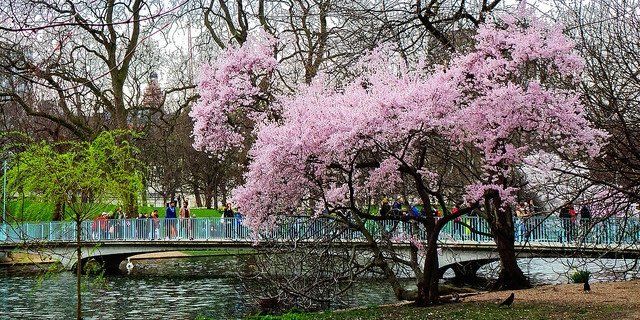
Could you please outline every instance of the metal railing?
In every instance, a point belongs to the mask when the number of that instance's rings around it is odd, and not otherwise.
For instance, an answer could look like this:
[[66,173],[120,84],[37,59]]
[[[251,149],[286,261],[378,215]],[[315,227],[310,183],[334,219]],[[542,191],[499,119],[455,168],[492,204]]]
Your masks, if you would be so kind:
[[[163,241],[188,240],[255,241],[256,235],[238,219],[233,218],[149,219],[114,219],[83,221],[81,228],[81,241]],[[553,217],[531,217],[527,219],[514,219],[514,236],[516,242],[564,243],[615,244],[638,244],[640,239],[640,222],[638,218],[617,218],[572,220]],[[331,236],[338,239],[351,241],[364,240],[364,236],[361,231],[347,228],[345,223],[339,223],[332,219],[304,217],[289,217],[280,220],[272,230],[258,234],[258,238],[271,240],[316,239]],[[0,225],[0,242],[57,241],[76,241],[76,222],[61,221],[9,224]],[[441,240],[456,241],[493,242],[489,224],[485,219],[476,216],[470,217],[463,216],[455,221],[448,222],[439,234]],[[378,221],[370,220],[365,222],[365,229],[375,237],[399,242],[413,239],[426,239],[426,230],[417,223],[409,221],[386,220]]]

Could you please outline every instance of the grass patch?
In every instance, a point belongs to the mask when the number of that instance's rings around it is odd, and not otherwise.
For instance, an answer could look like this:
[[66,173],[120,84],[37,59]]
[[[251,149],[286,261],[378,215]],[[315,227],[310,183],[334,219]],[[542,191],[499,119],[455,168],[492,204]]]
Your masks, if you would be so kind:
[[[25,198],[24,200],[12,200],[7,203],[7,210],[8,220],[13,221],[35,222],[44,221],[51,221],[53,216],[54,205],[50,203],[44,203]],[[218,209],[195,208],[191,208],[191,213],[197,218],[210,218],[222,216],[222,211]],[[166,207],[143,206],[138,209],[138,213],[149,214],[154,210],[158,210],[160,217],[165,217]],[[117,205],[113,204],[105,204],[96,207],[96,216],[103,212],[107,212],[111,213],[115,212]],[[67,220],[71,220],[70,214],[66,214]]]
[[598,319],[607,320],[619,318],[630,315],[630,311],[610,305],[597,306],[548,304],[536,303],[522,303],[516,304],[511,308],[499,308],[496,304],[488,303],[469,302],[467,303],[452,304],[426,308],[415,307],[410,305],[375,307],[354,310],[314,313],[289,313],[279,316],[252,316],[247,319],[262,320],[300,320],[323,319],[378,319],[382,320],[395,319],[454,319],[477,320],[508,320],[525,319],[529,320],[584,319]]
[[11,219],[17,221],[47,221],[51,220],[54,208],[53,204],[37,202],[26,198],[24,201],[7,201],[7,212],[8,220]]
[[[197,218],[205,218],[214,217],[218,218],[222,216],[222,211],[218,209],[195,208],[194,208],[190,209],[192,214]],[[162,208],[162,211],[164,211],[164,208]],[[161,214],[164,215],[164,212]]]
[[[217,209],[195,208],[190,208],[190,211],[193,217],[198,218],[203,218],[222,217],[222,211]],[[166,207],[139,207],[139,213],[150,214],[154,210],[158,210],[159,217],[164,218],[166,211]],[[177,213],[179,212],[179,208],[177,208]]]

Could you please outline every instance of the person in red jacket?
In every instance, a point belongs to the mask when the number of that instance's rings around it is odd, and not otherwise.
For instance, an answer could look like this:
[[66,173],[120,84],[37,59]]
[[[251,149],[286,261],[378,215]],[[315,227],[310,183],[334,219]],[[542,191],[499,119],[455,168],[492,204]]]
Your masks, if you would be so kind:
[[108,214],[104,211],[102,214],[95,218],[92,225],[92,229],[94,234],[94,239],[106,239],[107,237],[109,227],[107,218]]

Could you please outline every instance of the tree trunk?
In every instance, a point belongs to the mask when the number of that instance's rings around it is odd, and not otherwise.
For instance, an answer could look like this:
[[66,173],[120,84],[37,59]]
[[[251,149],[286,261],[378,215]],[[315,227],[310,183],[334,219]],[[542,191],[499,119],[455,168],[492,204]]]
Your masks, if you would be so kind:
[[511,230],[493,230],[494,238],[496,243],[501,265],[498,280],[496,284],[495,289],[511,290],[527,288],[531,287],[530,281],[524,274],[518,265],[515,253],[513,224],[511,223]]
[[217,209],[219,206],[219,195],[217,186],[214,186],[213,189],[213,207]]
[[394,269],[387,260],[379,244],[367,228],[364,221],[355,216],[355,221],[356,225],[367,241],[371,248],[375,265],[380,268],[385,277],[387,282],[391,285],[395,296],[399,300],[415,300],[417,295],[415,292],[406,290],[398,278]]
[[211,209],[212,207],[212,194],[214,194],[211,189],[210,187],[206,187],[204,191],[204,196],[205,204],[207,209]]
[[[125,79],[118,79],[119,73],[116,71],[118,66],[112,66],[111,75],[112,84],[113,104],[113,109],[111,113],[112,117],[112,124],[115,126],[110,129],[128,129],[127,110],[124,101],[124,97],[123,88]],[[115,46],[112,50],[116,50]]]
[[59,200],[57,201],[56,201],[53,213],[52,220],[55,221],[61,221],[63,218],[63,202]]
[[127,202],[125,206],[126,210],[126,214],[127,218],[132,218],[137,217],[138,213],[136,199],[135,194],[129,194],[127,197]]
[[221,189],[222,203],[225,207],[227,203],[227,192],[225,183],[224,182],[221,186]]
[[197,207],[201,207],[203,206],[202,199],[200,191],[200,189],[198,186],[194,186],[194,193],[196,204]]
[[512,211],[506,208],[502,208],[502,203],[498,197],[494,195],[491,200],[485,202],[485,208],[487,211],[487,216],[494,239],[496,243],[501,265],[501,269],[499,275],[498,280],[495,285],[495,289],[521,289],[531,287],[530,281],[524,274],[518,265],[517,262],[514,244],[515,238]]
[[212,209],[213,205],[212,204],[212,198],[209,196],[205,196],[205,205],[207,209]]
[[148,188],[147,181],[146,179],[142,179],[143,185],[143,191],[141,197],[141,201],[143,206],[148,206]]
[[76,284],[77,306],[77,319],[80,320],[82,319],[82,300],[81,291],[82,269],[82,258],[81,235],[81,219],[78,217],[76,220],[76,253],[77,257],[76,270]]
[[428,234],[426,253],[425,251],[424,271],[424,275],[423,279],[419,279],[417,284],[418,294],[415,303],[419,306],[427,306],[437,304],[439,301],[439,265],[437,249],[438,233],[433,230]]

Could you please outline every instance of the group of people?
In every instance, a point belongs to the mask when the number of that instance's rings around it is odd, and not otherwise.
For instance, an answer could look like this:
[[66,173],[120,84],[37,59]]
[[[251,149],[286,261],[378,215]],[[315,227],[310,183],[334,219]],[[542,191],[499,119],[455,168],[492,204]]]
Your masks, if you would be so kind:
[[[173,239],[188,239],[193,240],[197,229],[196,222],[192,219],[196,217],[190,210],[188,201],[182,201],[182,204],[178,210],[176,200],[172,200],[166,204],[164,219],[160,219],[158,210],[154,210],[150,213],[140,213],[136,219],[131,218],[119,207],[112,213],[104,212],[94,219],[92,223],[92,238],[96,240],[107,239],[139,239],[143,240],[152,239],[160,239],[164,237],[166,240]],[[227,203],[223,212],[220,222],[221,226],[216,227],[216,223],[212,223],[207,224],[210,229],[207,233],[212,234],[217,231],[223,237],[230,236],[239,229],[239,225],[242,220],[242,215],[232,209],[231,204]]]
[[[407,204],[402,200],[402,197],[398,197],[390,204],[388,198],[383,198],[380,207],[380,216],[393,218],[410,217],[415,217],[426,216],[426,209],[419,199],[415,199]],[[442,210],[438,209],[437,207],[431,206],[430,210],[433,215],[437,217],[443,217],[444,214]],[[454,204],[456,205],[450,209],[450,214],[456,214],[462,205],[462,202]],[[475,215],[475,210],[467,215],[471,216]],[[456,219],[456,221],[460,221],[460,219]]]
[[[558,216],[560,224],[562,228],[562,232],[556,235],[557,241],[562,242],[571,242],[576,238],[580,229],[584,229],[583,232],[587,232],[586,228],[589,228],[592,216],[591,210],[588,205],[582,205],[579,211],[576,211],[575,206],[571,203],[566,203],[559,211]],[[531,233],[535,231],[538,224],[542,223],[543,219],[532,221],[532,217],[536,216],[536,211],[532,200],[529,203],[521,202],[517,204],[515,208],[516,222],[514,227],[515,231],[515,241],[526,241],[530,238]],[[537,235],[538,237],[549,238],[549,235]],[[540,233],[544,229],[540,228]]]
[[536,215],[535,205],[532,199],[528,202],[520,202],[515,206],[514,211],[516,219],[515,220],[514,231],[515,241],[520,242],[528,240],[530,235],[532,231],[535,227],[535,223],[530,219]]
[[[592,217],[591,211],[589,205],[582,205],[577,212],[572,202],[561,208],[559,212],[559,219],[561,226],[561,231],[558,235],[554,235],[560,243],[566,241],[568,242],[573,241],[577,236],[580,229],[588,228]],[[541,219],[531,219],[539,215],[539,211],[532,200],[526,202],[520,202],[514,206],[515,220],[514,228],[515,234],[515,240],[519,242],[528,240],[531,234],[537,230],[544,232],[539,225],[546,219],[546,215]],[[422,205],[419,200],[415,200],[411,203],[405,204],[402,197],[398,197],[391,203],[388,198],[383,198],[380,204],[380,216],[396,219],[425,216],[428,209]],[[473,210],[465,215],[454,218],[454,222],[446,227],[454,238],[464,239],[463,238],[473,239],[477,238],[477,233],[472,231],[478,228],[481,221],[472,218],[478,215],[478,210]],[[463,203],[456,203],[448,212],[454,215],[458,213]],[[437,217],[442,217],[445,213],[435,207],[431,207],[430,210],[433,215]],[[551,235],[535,235],[539,237],[546,238]],[[469,237],[464,237],[466,233]]]
[[[434,217],[442,217],[446,214],[450,214],[454,215],[458,213],[463,203],[459,202],[446,213],[434,205],[427,209],[419,199],[415,199],[405,202],[402,197],[398,196],[391,204],[388,198],[383,198],[380,205],[380,216],[384,218],[399,219],[405,219],[425,217],[428,209]],[[451,225],[444,227],[452,230],[447,230],[455,239],[463,239],[465,232],[465,227],[463,223],[468,227],[477,228],[477,222],[474,218],[467,221],[460,217],[456,217]],[[467,217],[476,216],[478,212],[472,211],[465,216]],[[477,239],[477,235],[469,233],[469,238]],[[411,229],[411,224],[405,224],[405,228]],[[410,232],[408,229],[406,232]]]
[[[164,224],[166,229],[165,234],[165,239],[179,239],[186,238],[193,240],[196,230],[196,226],[192,218],[196,217],[191,212],[187,201],[182,201],[182,205],[179,210],[175,208],[178,203],[174,200],[167,204],[165,211],[165,217]],[[226,203],[225,207],[222,214],[222,219],[220,221],[221,226],[219,227],[221,236],[227,238],[236,233],[239,228],[242,221],[242,215],[238,212],[234,212],[230,203]],[[209,224],[208,234],[214,234],[216,231],[216,224]],[[203,227],[198,225],[198,228]]]
[[389,204],[389,200],[384,197],[380,206],[380,215],[383,217],[399,218],[403,216],[409,216],[418,217],[424,214],[424,208],[421,207],[420,202],[416,199],[406,207],[401,197],[397,197],[392,204]]
[[[183,204],[178,211],[176,208],[176,201],[172,199],[167,205],[165,212],[165,222],[166,230],[165,234],[167,239],[174,238],[182,238],[178,235],[178,231],[180,228],[181,234],[192,240],[193,238],[193,233],[191,219],[196,217],[191,214],[187,201],[183,201]],[[178,213],[179,215],[179,221],[178,218]]]
[[139,214],[135,220],[129,219],[120,206],[115,211],[111,214],[103,212],[93,220],[92,226],[93,238],[97,240],[100,239],[116,239],[129,238],[144,239],[151,238],[149,239],[159,238],[159,214],[157,209],[148,214]]
[[561,221],[562,226],[565,232],[565,237],[560,241],[564,241],[565,238],[567,242],[573,241],[577,235],[579,227],[580,228],[584,229],[589,227],[592,216],[591,211],[587,205],[583,205],[578,213],[576,211],[573,204],[569,203],[562,207],[559,212],[559,217]]

